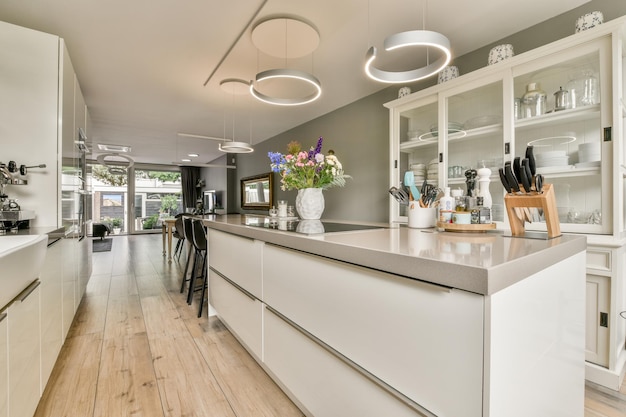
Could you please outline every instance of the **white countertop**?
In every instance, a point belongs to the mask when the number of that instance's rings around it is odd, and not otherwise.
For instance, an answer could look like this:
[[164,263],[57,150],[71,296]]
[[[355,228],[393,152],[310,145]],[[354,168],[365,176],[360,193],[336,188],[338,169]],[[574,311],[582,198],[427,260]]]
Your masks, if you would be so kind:
[[244,225],[244,219],[258,216],[228,215],[205,218],[207,227],[293,249],[447,287],[461,289],[485,295],[493,294],[545,268],[586,249],[586,237],[577,235],[565,235],[552,239],[536,239],[507,237],[498,232],[472,233],[439,232],[434,229],[410,229],[406,227],[327,233],[316,235],[305,235],[299,233]]

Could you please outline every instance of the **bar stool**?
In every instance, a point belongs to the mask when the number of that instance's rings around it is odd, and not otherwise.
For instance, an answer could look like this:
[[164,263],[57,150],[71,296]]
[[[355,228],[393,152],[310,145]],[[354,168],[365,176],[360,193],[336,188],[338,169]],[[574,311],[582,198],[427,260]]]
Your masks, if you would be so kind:
[[[207,249],[206,230],[201,220],[192,220],[192,241],[195,253],[193,267],[188,290],[187,303],[191,306],[194,292],[199,288],[196,288],[196,279],[201,279],[203,288],[207,282],[206,278],[207,274],[206,262],[207,258]],[[203,304],[203,300],[201,300],[200,311],[201,311]],[[198,273],[197,268],[200,265],[200,272]]]
[[[186,264],[181,281],[181,285],[180,292],[182,294],[184,290],[186,282],[191,281],[187,277],[192,257],[195,255],[195,247],[193,244],[193,230],[192,219],[184,216],[183,221],[183,231],[185,239],[190,245],[187,256]],[[194,259],[192,271],[193,276],[195,272],[195,259]]]

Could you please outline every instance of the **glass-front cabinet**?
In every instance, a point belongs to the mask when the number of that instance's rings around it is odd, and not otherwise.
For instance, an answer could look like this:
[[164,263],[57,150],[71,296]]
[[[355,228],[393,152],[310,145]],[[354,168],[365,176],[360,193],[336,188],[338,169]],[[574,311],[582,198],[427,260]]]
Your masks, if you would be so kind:
[[[498,230],[510,230],[510,224],[505,207],[505,191],[498,170],[508,163],[514,166],[517,158],[522,162],[531,146],[535,162],[534,178],[541,177],[554,191],[561,232],[587,234],[586,379],[616,390],[626,369],[626,323],[619,313],[626,310],[626,201],[626,74],[626,17],[622,17],[500,62],[384,104],[390,111],[390,186],[401,187],[412,178],[418,188],[425,182],[442,188],[460,189],[467,195],[466,173],[486,167],[491,170],[489,191],[492,201],[491,213]],[[406,207],[390,195],[390,224],[407,222]],[[525,230],[547,231],[542,210],[533,209],[531,222],[524,221]],[[530,184],[530,194],[537,192]]]
[[[602,234],[610,235],[618,232],[613,226],[613,193],[614,175],[613,150],[616,142],[613,109],[611,36],[603,36],[577,44],[571,41],[572,47],[557,48],[553,44],[424,90],[386,104],[390,108],[391,160],[390,186],[405,187],[405,173],[410,172],[418,189],[426,182],[441,187],[459,188],[468,196],[468,187],[474,187],[474,195],[478,194],[478,181],[468,181],[468,177],[476,179],[475,172],[484,167],[491,169],[489,192],[492,199],[492,218],[500,229],[509,229],[509,224],[504,203],[505,192],[498,171],[508,161],[514,164],[516,158],[525,159],[528,146],[532,146],[536,164],[536,174],[542,175],[544,183],[551,184],[555,191],[559,219],[562,232]],[[406,223],[406,206],[390,198],[390,223]],[[526,230],[546,230],[542,211],[533,212],[533,222],[525,225]]]

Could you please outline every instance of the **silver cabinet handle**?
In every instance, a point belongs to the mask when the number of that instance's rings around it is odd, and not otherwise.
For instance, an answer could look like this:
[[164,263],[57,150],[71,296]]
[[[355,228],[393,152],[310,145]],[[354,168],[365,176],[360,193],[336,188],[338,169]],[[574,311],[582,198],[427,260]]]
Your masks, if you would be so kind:
[[24,302],[29,296],[41,283],[41,281],[37,280],[32,283],[20,294],[19,299],[20,302]]
[[310,340],[325,350],[376,385],[416,412],[421,416],[426,417],[437,417],[437,416],[416,402],[386,383],[330,346],[276,310],[266,304],[265,308],[288,325],[298,331]]
[[222,278],[234,287],[253,301],[258,300],[253,294],[249,292],[239,285],[213,268],[214,267],[209,267],[209,269]]

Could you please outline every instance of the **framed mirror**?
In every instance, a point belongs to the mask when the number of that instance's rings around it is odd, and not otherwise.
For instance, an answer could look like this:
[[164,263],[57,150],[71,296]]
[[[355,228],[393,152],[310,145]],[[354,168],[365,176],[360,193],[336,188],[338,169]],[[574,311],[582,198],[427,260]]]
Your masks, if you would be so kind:
[[273,205],[273,174],[270,172],[240,179],[241,201],[241,207],[244,209],[256,209],[269,210]]

